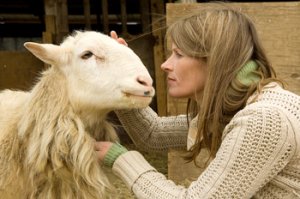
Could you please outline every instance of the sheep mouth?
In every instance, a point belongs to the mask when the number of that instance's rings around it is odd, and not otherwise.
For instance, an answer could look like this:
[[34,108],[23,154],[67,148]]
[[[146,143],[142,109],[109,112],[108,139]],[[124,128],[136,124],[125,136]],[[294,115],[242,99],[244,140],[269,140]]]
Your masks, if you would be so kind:
[[123,92],[124,96],[130,98],[135,97],[133,98],[148,99],[153,97],[153,96],[151,92],[150,91],[146,91],[143,93],[135,93]]

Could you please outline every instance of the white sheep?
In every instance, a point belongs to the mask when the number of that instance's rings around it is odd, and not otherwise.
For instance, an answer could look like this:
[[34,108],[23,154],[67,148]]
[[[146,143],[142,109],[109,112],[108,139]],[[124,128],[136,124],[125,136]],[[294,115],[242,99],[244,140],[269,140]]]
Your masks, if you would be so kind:
[[115,109],[138,108],[146,107],[151,102],[154,92],[152,85],[152,80],[146,68],[136,54],[130,49],[104,34],[92,31],[77,32],[67,37],[61,45],[47,44],[39,44],[31,42],[25,43],[25,47],[41,60],[51,65],[47,70],[43,72],[37,84],[28,92],[5,90],[0,93],[0,198],[7,199],[31,198],[36,199],[95,198],[99,199],[107,197],[107,191],[110,187],[110,183],[98,162],[94,149],[94,140],[108,140],[113,141],[118,139],[114,129],[110,123],[106,121],[106,114]]

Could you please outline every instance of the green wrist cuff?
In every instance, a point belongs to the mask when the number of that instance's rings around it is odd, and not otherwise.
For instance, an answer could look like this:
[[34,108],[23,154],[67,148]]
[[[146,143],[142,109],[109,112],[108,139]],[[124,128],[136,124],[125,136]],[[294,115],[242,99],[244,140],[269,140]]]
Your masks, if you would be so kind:
[[103,160],[104,165],[109,167],[112,168],[113,164],[118,157],[122,154],[128,151],[127,149],[120,144],[118,143],[114,143],[110,148],[104,158],[104,162]]
[[259,81],[260,80],[260,76],[254,72],[257,70],[258,66],[256,62],[252,60],[250,60],[244,65],[238,73],[237,75],[237,79],[244,85],[248,86]]

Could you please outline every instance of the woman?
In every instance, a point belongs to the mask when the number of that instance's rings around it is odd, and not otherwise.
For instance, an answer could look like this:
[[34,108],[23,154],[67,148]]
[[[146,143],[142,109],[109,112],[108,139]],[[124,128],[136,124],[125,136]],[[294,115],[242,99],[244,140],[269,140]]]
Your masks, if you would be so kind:
[[[225,7],[215,7],[179,20],[169,27],[167,33],[172,42],[172,55],[160,66],[167,74],[169,96],[189,99],[189,107],[187,116],[167,117],[159,117],[149,108],[140,110],[122,111],[117,111],[118,116],[130,136],[136,145],[149,151],[165,151],[169,148],[188,148],[189,154],[187,158],[194,161],[201,150],[206,149],[210,150],[210,159],[207,163],[206,168],[200,176],[186,188],[179,186],[168,180],[147,162],[138,151],[128,151],[121,145],[108,142],[96,142],[96,148],[99,158],[106,165],[112,167],[113,171],[122,179],[138,198],[241,198],[300,198],[300,97],[282,88],[268,59],[258,39],[257,32],[251,20],[243,14],[233,9]],[[115,35],[111,35],[122,43],[126,43]]]

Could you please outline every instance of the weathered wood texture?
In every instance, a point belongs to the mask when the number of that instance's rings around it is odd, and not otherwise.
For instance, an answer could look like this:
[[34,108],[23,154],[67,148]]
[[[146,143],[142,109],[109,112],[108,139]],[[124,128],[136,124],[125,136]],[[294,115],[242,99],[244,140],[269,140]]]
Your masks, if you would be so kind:
[[164,11],[164,5],[162,1],[158,0],[151,0],[152,23],[152,35],[153,35],[155,39],[155,43],[153,47],[154,59],[155,82],[157,101],[157,111],[158,115],[162,116],[166,116],[167,114],[167,102],[166,79],[166,74],[162,71],[160,67],[162,63],[163,63],[165,59],[164,46],[164,37],[165,31],[164,27],[166,26],[164,18],[162,18]]
[[[265,3],[230,3],[230,5],[239,8],[253,19],[256,25],[260,37],[272,64],[277,72],[279,77],[287,83],[287,88],[296,93],[300,94],[300,23],[300,2],[273,2]],[[190,164],[186,165],[182,163],[180,155],[183,152],[173,151],[169,152],[168,177],[177,182],[181,182],[186,178],[192,178],[201,171]],[[179,18],[192,12],[203,9],[212,4],[208,3],[181,4],[168,3],[166,8],[167,16],[167,24],[170,24]],[[167,111],[168,115],[174,115],[186,112],[186,100],[175,100],[168,97],[167,104],[168,102]],[[186,171],[187,175],[182,175],[182,171]]]
[[91,30],[91,13],[90,4],[90,0],[83,0],[84,15],[85,21],[85,29],[87,30]]
[[[46,33],[42,34],[47,38],[42,39],[46,41],[47,41],[51,38],[52,39],[51,43],[53,43],[60,44],[63,39],[69,32],[68,19],[68,13],[67,0],[44,0],[45,19]],[[48,36],[51,35],[53,36]]]
[[44,69],[44,64],[35,57],[29,52],[17,52],[5,51],[1,51],[0,54],[0,91],[3,89],[12,89],[29,90],[36,81],[36,79],[40,71]]
[[[269,57],[279,77],[287,83],[287,88],[299,94],[300,94],[300,36],[299,38],[300,30],[300,2],[279,2],[265,3],[230,3],[231,6],[239,8],[253,19],[256,25],[259,35]],[[182,4],[173,3],[169,3],[166,8],[167,16],[167,24],[170,24],[179,18],[198,10],[200,11],[204,8],[212,5],[209,3]],[[169,98],[168,103],[167,112],[172,115],[185,112],[185,108],[186,100],[180,100],[175,103],[173,99]]]

